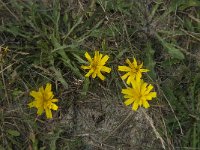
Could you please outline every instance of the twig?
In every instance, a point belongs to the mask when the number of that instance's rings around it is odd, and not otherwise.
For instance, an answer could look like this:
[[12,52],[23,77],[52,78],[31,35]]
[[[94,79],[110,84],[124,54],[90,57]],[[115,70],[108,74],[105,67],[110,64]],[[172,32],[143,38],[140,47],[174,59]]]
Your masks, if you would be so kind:
[[0,0],[0,1],[4,7],[8,10],[11,15],[15,17],[14,18],[18,21],[19,21],[18,17],[10,10],[2,0]]
[[104,142],[112,135],[124,124],[124,121],[125,123],[127,119],[128,120],[130,116],[132,116],[133,115],[132,110],[127,116],[115,129],[101,141]]
[[174,116],[178,123],[180,130],[180,131],[183,136],[183,131],[180,123],[176,115],[175,114],[175,113],[168,99],[164,93],[162,90],[162,92],[164,97],[169,105],[171,110],[174,115]]
[[165,149],[164,141],[157,130],[156,129],[153,122],[152,118],[150,117],[149,116],[144,110],[142,107],[141,110],[146,118],[149,122],[156,136],[160,141],[163,149]]
[[183,29],[180,30],[182,31],[186,34],[195,39],[198,41],[200,41],[200,39],[192,34],[192,33],[187,31]]
[[[4,72],[2,71],[0,72],[1,74],[4,87],[5,96],[8,104],[9,104],[9,100],[7,92],[5,79],[4,76]],[[0,66],[1,64],[1,70],[5,70],[3,68],[3,64],[1,62]]]
[[3,65],[1,63],[1,68],[0,72],[1,74],[6,70],[16,63],[18,62],[15,62],[11,64],[4,68],[3,69]]

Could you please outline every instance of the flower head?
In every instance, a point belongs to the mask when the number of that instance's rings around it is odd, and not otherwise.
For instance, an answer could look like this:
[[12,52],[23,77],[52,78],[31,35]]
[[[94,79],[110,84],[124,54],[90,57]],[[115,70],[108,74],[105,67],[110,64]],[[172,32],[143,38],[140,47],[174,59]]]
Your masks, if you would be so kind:
[[105,72],[110,73],[111,69],[111,68],[104,66],[109,58],[109,56],[108,55],[102,56],[104,55],[99,52],[99,51],[95,51],[95,53],[94,58],[91,58],[91,57],[86,51],[85,56],[87,60],[88,60],[89,64],[88,66],[81,66],[81,68],[88,70],[90,71],[85,75],[85,77],[89,77],[91,74],[93,79],[94,78],[97,76],[102,80],[106,79],[105,78],[102,74],[101,72]]
[[128,99],[124,102],[126,106],[127,106],[133,103],[132,108],[132,109],[136,111],[138,108],[138,107],[143,105],[144,109],[145,108],[151,107],[150,106],[148,102],[150,100],[151,100],[157,96],[157,94],[156,92],[152,92],[150,91],[154,88],[153,87],[150,83],[149,85],[141,79],[137,79],[136,81],[135,79],[133,83],[132,81],[132,87],[128,87],[127,89],[122,89],[122,93],[125,94],[124,97],[126,99]]
[[146,69],[142,69],[143,65],[143,63],[139,64],[137,62],[135,58],[134,59],[132,64],[128,58],[126,61],[126,63],[130,66],[118,66],[118,69],[119,71],[128,72],[122,76],[121,75],[122,80],[128,79],[126,80],[128,81],[126,81],[128,85],[137,78],[140,79],[142,76],[142,72],[147,72],[150,70]]
[[53,103],[58,101],[58,99],[53,99],[54,95],[52,91],[51,90],[51,86],[52,86],[49,82],[48,84],[47,82],[45,90],[43,86],[40,87],[38,92],[36,91],[31,91],[30,94],[33,98],[34,96],[34,101],[28,104],[30,108],[34,107],[38,109],[37,114],[40,115],[45,111],[46,113],[47,118],[52,118],[52,114],[51,109],[53,110],[57,110],[58,108],[58,106]]

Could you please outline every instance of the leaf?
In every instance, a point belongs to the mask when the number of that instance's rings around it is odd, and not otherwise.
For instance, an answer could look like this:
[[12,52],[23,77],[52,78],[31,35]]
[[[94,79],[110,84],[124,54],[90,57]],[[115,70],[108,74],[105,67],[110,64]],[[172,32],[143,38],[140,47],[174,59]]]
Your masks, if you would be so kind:
[[65,65],[71,69],[75,74],[81,78],[83,78],[81,73],[80,73],[79,69],[75,63],[71,61],[66,52],[65,51],[66,46],[65,45],[61,45],[53,35],[51,37],[52,43],[54,46],[54,50],[52,50],[61,56],[61,59]]
[[178,49],[172,44],[165,41],[157,34],[156,35],[156,36],[163,46],[168,53],[174,58],[180,59],[181,60],[185,58],[182,52]]
[[107,47],[105,39],[103,39],[102,43],[102,47],[103,51],[106,51],[107,49]]
[[16,130],[8,129],[7,132],[9,134],[12,136],[16,137],[20,136],[20,133]]
[[63,23],[66,25],[64,26],[68,26],[69,20],[68,12],[67,14],[65,11],[63,18]]
[[83,88],[81,92],[82,93],[80,94],[85,96],[87,93],[89,88],[89,84],[90,84],[89,78],[86,78],[84,79]]
[[71,54],[76,58],[76,59],[79,63],[84,64],[88,63],[87,62],[81,58],[81,57],[74,53]]
[[166,97],[172,105],[173,106],[178,106],[176,105],[177,101],[177,98],[174,94],[174,88],[173,81],[169,79],[168,79],[164,81],[162,87],[163,92],[165,93]]
[[173,57],[181,60],[184,59],[184,55],[183,54],[179,49],[175,48],[172,44],[165,42],[163,42],[163,45],[171,56]]
[[56,129],[58,130],[54,131],[55,132],[48,135],[52,136],[50,138],[50,150],[56,150],[57,148],[56,143],[59,138],[60,138],[60,134],[64,131],[61,129]]
[[78,18],[77,22],[76,22],[66,35],[63,37],[64,41],[66,40],[68,36],[72,33],[77,26],[82,23],[82,21],[83,17],[81,16],[82,17]]
[[182,0],[182,4],[179,9],[182,10],[186,9],[190,7],[200,7],[200,1],[198,0]]
[[200,5],[200,1],[198,0],[172,0],[169,6],[168,7],[169,9],[168,10],[169,14],[170,12],[174,12],[178,10],[176,9],[180,10],[183,10],[188,8],[191,7],[195,7],[195,6],[199,7]]
[[125,50],[119,50],[119,52],[115,57],[115,59],[118,59],[122,57],[124,53],[125,53],[129,50],[127,49],[123,49]]
[[149,43],[148,41],[147,46],[145,52],[146,56],[145,57],[144,63],[146,68],[150,70],[148,73],[149,76],[154,80],[156,80],[156,74],[154,69],[155,67],[156,62],[154,60],[154,55],[155,51],[156,50],[152,49],[150,41]]
[[33,150],[38,150],[38,140],[36,138],[35,134],[32,132],[31,132],[29,137],[32,142],[32,146]]
[[183,2],[184,4],[184,0],[172,0],[169,6],[168,7],[168,13],[170,13],[177,10],[178,7],[182,5]]
[[151,12],[149,16],[149,20],[153,20],[151,19],[155,16],[157,9],[158,11],[159,6],[163,3],[159,0],[158,0],[156,4],[152,6],[152,8]]
[[50,68],[51,70],[55,72],[55,76],[57,80],[61,82],[61,83],[64,87],[64,88],[68,89],[68,84],[65,79],[64,79],[62,74],[60,70],[56,69],[54,66]]

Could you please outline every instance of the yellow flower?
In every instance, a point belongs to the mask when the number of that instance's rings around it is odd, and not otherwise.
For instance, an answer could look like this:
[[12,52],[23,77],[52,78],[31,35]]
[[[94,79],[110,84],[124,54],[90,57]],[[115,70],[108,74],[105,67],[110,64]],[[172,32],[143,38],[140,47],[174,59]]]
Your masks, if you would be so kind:
[[142,69],[143,63],[142,63],[139,65],[136,60],[135,57],[132,64],[128,58],[126,61],[126,63],[130,66],[118,66],[118,69],[119,71],[128,72],[122,76],[121,75],[122,80],[123,80],[127,79],[127,81],[126,81],[129,86],[132,80],[133,81],[137,78],[141,78],[142,76],[142,72],[147,72],[150,70],[146,69]]
[[104,66],[109,58],[109,56],[108,55],[102,56],[104,55],[98,52],[100,51],[95,51],[95,53],[94,58],[91,58],[91,57],[86,51],[85,56],[87,60],[88,60],[89,64],[88,66],[81,66],[82,69],[88,69],[89,71],[85,76],[85,77],[89,77],[91,74],[93,79],[94,78],[97,76],[102,80],[106,79],[105,78],[102,74],[101,71],[104,72],[110,73],[111,69],[111,68]]
[[31,91],[30,94],[33,98],[34,96],[34,101],[28,104],[30,108],[34,107],[38,109],[37,114],[40,115],[45,111],[46,113],[47,118],[52,118],[52,114],[51,109],[53,110],[57,110],[58,108],[58,106],[53,103],[58,101],[58,99],[53,99],[54,95],[52,91],[51,90],[51,86],[52,86],[49,82],[48,84],[47,82],[45,90],[43,86],[40,87],[38,92],[36,91]]
[[154,88],[153,87],[150,83],[149,85],[141,79],[137,79],[136,81],[135,79],[133,83],[132,81],[132,85],[131,89],[129,86],[127,89],[122,89],[122,93],[125,94],[124,97],[126,99],[128,99],[124,102],[126,106],[127,106],[133,103],[132,108],[132,110],[136,110],[135,111],[139,108],[138,107],[143,105],[144,109],[145,108],[151,107],[150,106],[148,102],[150,100],[151,100],[157,96],[157,94],[156,92],[152,92],[150,91]]

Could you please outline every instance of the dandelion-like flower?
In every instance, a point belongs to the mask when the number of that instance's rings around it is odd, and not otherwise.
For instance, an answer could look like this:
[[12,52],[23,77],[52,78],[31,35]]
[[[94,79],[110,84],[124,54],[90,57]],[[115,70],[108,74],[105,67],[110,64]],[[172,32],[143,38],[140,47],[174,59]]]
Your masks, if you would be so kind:
[[111,68],[104,66],[109,58],[109,56],[108,55],[102,56],[104,55],[99,52],[99,51],[95,51],[95,53],[94,58],[91,58],[91,57],[86,51],[85,56],[87,60],[88,60],[89,64],[88,66],[81,66],[82,69],[90,70],[89,71],[85,76],[85,77],[89,77],[91,74],[93,79],[94,78],[97,76],[102,80],[106,79],[105,78],[105,76],[103,76],[101,72],[105,72],[110,73],[111,69]]
[[139,64],[137,62],[135,58],[134,57],[133,62],[132,64],[129,59],[126,59],[126,63],[130,66],[118,66],[118,69],[119,71],[128,72],[122,76],[121,75],[122,80],[123,80],[127,79],[126,83],[129,85],[131,85],[129,84],[137,78],[140,79],[142,76],[142,72],[146,72],[150,71],[147,69],[142,69],[143,65],[143,63]]
[[133,80],[135,81],[131,83],[132,85],[132,87],[128,87],[127,89],[122,89],[122,93],[125,94],[124,97],[126,99],[128,99],[124,102],[126,106],[133,104],[132,106],[132,110],[136,110],[135,111],[139,108],[138,107],[143,105],[144,109],[145,108],[151,107],[150,106],[148,102],[150,100],[151,100],[157,96],[157,93],[155,92],[151,92],[153,88],[153,87],[150,83],[149,85],[141,79],[136,79],[138,80]]
[[30,108],[34,107],[38,109],[37,112],[38,115],[41,115],[45,110],[46,115],[48,119],[51,118],[52,118],[52,114],[51,109],[53,110],[57,110],[58,108],[58,106],[53,102],[58,102],[58,99],[55,99],[53,98],[54,96],[53,92],[51,90],[52,85],[49,83],[47,83],[45,88],[45,90],[43,86],[40,87],[38,92],[36,91],[31,91],[30,94],[33,98],[34,96],[34,101],[28,104]]

